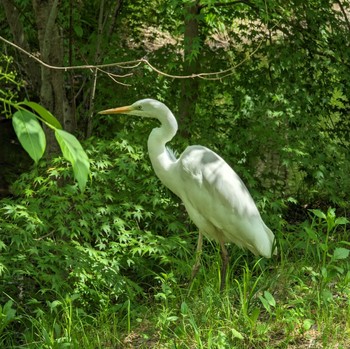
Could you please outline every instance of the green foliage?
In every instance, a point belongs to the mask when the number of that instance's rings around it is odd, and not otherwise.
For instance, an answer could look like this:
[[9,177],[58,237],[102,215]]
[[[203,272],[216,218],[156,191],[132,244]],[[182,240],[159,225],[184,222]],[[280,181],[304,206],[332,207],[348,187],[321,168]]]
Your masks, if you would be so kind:
[[14,62],[13,57],[1,53],[0,56],[0,100],[2,103],[3,111],[2,111],[5,116],[9,116],[11,113],[11,111],[8,104],[3,101],[5,100],[13,102],[16,102],[18,98],[18,93],[25,83],[19,78],[17,73],[14,67]]
[[19,103],[18,102],[17,106],[21,106],[23,105],[30,108],[36,112],[38,114],[35,114],[39,116],[43,119],[42,120],[56,129],[62,130],[62,127],[60,123],[49,111],[39,104],[29,101],[24,101]]
[[[304,204],[323,201],[340,206],[348,206],[346,194],[350,189],[349,173],[350,169],[348,124],[349,100],[346,92],[349,88],[349,53],[340,42],[348,42],[349,35],[341,10],[336,10],[332,1],[326,4],[320,1],[306,4],[276,1],[233,4],[226,6],[215,6],[215,2],[204,2],[199,15],[200,29],[190,56],[199,61],[200,72],[221,71],[232,68],[223,79],[210,81],[201,78],[198,83],[198,97],[195,113],[187,120],[180,120],[179,131],[190,135],[187,144],[200,143],[218,151],[238,172],[256,197],[269,195],[269,201],[285,202],[290,198]],[[120,20],[122,24],[132,19],[132,26],[122,34],[115,33],[115,43],[120,49],[120,54],[129,59],[146,56],[155,66],[164,71],[178,75],[184,65],[182,54],[185,44],[181,39],[173,41],[164,39],[163,34],[169,30],[172,39],[183,34],[184,7],[183,2],[173,1],[169,4],[136,10],[140,6],[139,2],[124,5],[125,17],[121,16]],[[168,79],[140,66],[130,81],[132,88],[125,88],[102,80],[102,92],[96,99],[102,110],[108,105],[119,105],[128,104],[140,98],[151,97],[164,101],[176,114],[183,95],[181,81]],[[148,11],[158,17],[161,27],[156,28],[152,41],[145,27],[154,25],[153,21],[142,14]],[[104,133],[111,132],[109,125],[99,123],[95,129]],[[114,61],[115,57],[108,52],[105,56],[106,62]],[[126,34],[133,39],[134,45],[123,39]],[[142,123],[133,120],[133,125]]]
[[59,158],[47,164],[40,163],[37,171],[22,176],[14,185],[17,198],[2,200],[0,226],[1,255],[0,264],[4,265],[0,286],[3,291],[0,304],[6,304],[10,296],[13,321],[6,323],[6,336],[1,338],[3,346],[20,341],[30,348],[44,347],[105,348],[110,342],[137,345],[141,348],[159,348],[168,346],[214,348],[250,347],[273,348],[280,344],[286,348],[296,340],[307,343],[308,336],[317,333],[316,343],[347,343],[345,318],[350,315],[346,302],[350,282],[347,220],[343,217],[336,217],[334,208],[327,211],[313,210],[311,218],[296,229],[296,233],[286,232],[280,246],[281,260],[256,260],[250,255],[238,254],[234,248],[225,292],[219,293],[220,255],[207,253],[213,246],[206,245],[202,268],[190,289],[183,281],[188,279],[191,264],[189,238],[181,234],[186,230],[183,211],[158,182],[142,147],[135,145],[137,139],[128,133],[118,133],[118,140],[104,140],[91,139],[87,151],[91,160],[92,180],[83,194],[74,183],[66,161]]
[[12,121],[14,129],[20,142],[23,147],[34,161],[35,161],[36,165],[42,157],[44,153],[46,145],[46,140],[44,132],[39,122],[34,114],[26,110],[19,110],[12,116]]
[[0,304],[0,337],[1,339],[6,328],[10,323],[16,319],[16,310],[12,307],[13,305],[13,301],[9,300],[2,307]]
[[[13,320],[4,322],[0,345],[11,348],[15,343],[32,348],[45,347],[104,348],[108,347],[171,348],[230,348],[349,347],[350,319],[349,293],[350,275],[348,218],[336,216],[335,209],[323,209],[330,206],[348,209],[350,188],[349,133],[349,48],[348,3],[343,1],[288,1],[222,2],[203,0],[198,17],[200,28],[186,57],[198,65],[199,72],[227,71],[225,77],[214,80],[199,79],[195,113],[179,123],[180,133],[170,146],[180,151],[188,144],[203,144],[215,150],[229,162],[244,180],[264,213],[277,229],[279,257],[270,261],[259,261],[232,248],[232,261],[225,292],[219,293],[219,257],[209,243],[203,255],[203,268],[189,290],[186,282],[190,272],[192,245],[183,232],[190,230],[183,207],[159,183],[150,167],[143,145],[154,122],[124,117],[93,118],[93,135],[110,141],[95,138],[87,142],[86,151],[90,158],[91,178],[84,193],[78,190],[67,162],[60,157],[47,164],[41,160],[36,170],[24,175],[13,185],[14,198],[1,201],[0,236],[1,309]],[[182,75],[184,66],[184,5],[191,1],[124,1],[118,10],[114,1],[87,3],[62,1],[59,18],[65,43],[74,43],[66,62],[77,64],[134,60],[145,56],[156,68],[171,74]],[[185,92],[180,80],[170,79],[141,64],[133,67],[120,65],[109,68],[113,76],[131,86],[123,86],[99,73],[95,105],[97,110],[131,103],[140,98],[151,97],[164,101],[176,114]],[[76,103],[80,124],[84,128],[92,75],[88,72],[72,73],[65,86]],[[0,80],[2,97],[16,102],[16,87],[6,88],[13,76],[6,59],[2,65],[8,79]],[[58,130],[62,127],[38,105],[26,102],[17,106],[28,108]],[[281,220],[280,214],[290,203],[311,209],[308,216],[295,220],[291,208]],[[77,146],[61,134],[66,160],[77,161],[81,157],[71,150]],[[23,14],[30,14],[31,2],[15,2]],[[26,18],[25,25],[36,52],[34,28]],[[99,27],[97,12],[101,11],[103,28]],[[181,139],[181,132],[189,134],[188,140]],[[126,73],[133,73],[127,78],[121,78]]]
[[69,161],[72,165],[75,179],[78,181],[79,188],[83,190],[85,189],[87,180],[90,173],[90,164],[87,155],[79,142],[76,137],[69,133],[63,130],[59,129],[55,129],[55,136],[61,148],[64,158]]
[[[345,348],[348,344],[349,322],[343,323],[344,316],[349,316],[349,308],[347,299],[349,292],[349,260],[341,239],[347,240],[349,232],[345,229],[338,237],[333,229],[344,227],[346,218],[336,216],[331,208],[326,214],[317,210],[315,221],[311,219],[314,232],[326,238],[328,227],[332,229],[327,244],[327,250],[334,252],[327,255],[326,271],[331,271],[335,265],[339,271],[326,279],[327,274],[318,258],[298,246],[296,242],[298,238],[306,244],[308,236],[289,236],[296,246],[281,246],[281,262],[275,261],[253,260],[248,257],[235,258],[227,280],[228,287],[224,292],[219,293],[218,271],[219,267],[216,262],[206,266],[206,271],[200,274],[189,291],[180,288],[175,275],[170,273],[160,276],[161,286],[155,296],[157,301],[156,315],[154,321],[160,329],[159,333],[153,333],[144,320],[143,325],[136,326],[135,333],[142,330],[158,342],[153,347],[169,346],[185,348],[288,348],[296,342],[302,347],[311,341],[317,346],[332,347],[334,343],[340,344]],[[144,340],[145,346],[152,347]],[[282,258],[288,253],[288,258]],[[332,267],[329,263],[336,263]]]
[[[314,257],[318,259],[322,268],[331,267],[331,264],[336,261],[347,257],[348,253],[346,248],[340,247],[342,245],[349,245],[345,238],[338,243],[340,246],[332,244],[333,236],[340,233],[336,231],[342,228],[345,235],[346,231],[346,224],[350,222],[344,217],[336,217],[335,210],[330,208],[325,214],[323,211],[316,209],[310,211],[314,214],[311,224],[304,224],[304,228],[306,235],[307,244],[300,247],[304,248],[306,253],[312,253]],[[334,250],[334,254],[330,254],[332,250]],[[317,230],[314,228],[317,227]]]
[[[1,287],[4,293],[0,297],[4,301],[7,293],[19,304],[24,303],[29,312],[34,308],[30,302],[35,296],[37,309],[46,309],[45,300],[54,299],[56,294],[69,294],[76,295],[80,306],[91,311],[111,307],[115,309],[124,309],[125,302],[129,300],[134,302],[154,280],[154,276],[163,269],[172,268],[180,270],[185,264],[188,240],[181,235],[185,230],[181,216],[183,212],[169,197],[154,175],[142,148],[133,146],[125,139],[121,141],[104,141],[92,140],[87,150],[91,159],[92,181],[84,193],[79,192],[77,185],[74,185],[66,162],[59,157],[47,165],[41,161],[37,170],[24,175],[14,184],[13,189],[18,198],[1,202],[0,237],[3,246],[0,261],[2,267]],[[34,295],[40,289],[40,293]]]
[[[6,99],[1,100],[19,110],[12,117],[13,126],[20,143],[37,165],[44,153],[46,145],[46,136],[38,119],[44,123],[55,132],[55,135],[64,156],[72,165],[75,178],[78,182],[80,190],[84,191],[90,172],[90,164],[87,155],[79,142],[75,136],[63,130],[61,125],[57,119],[45,108],[34,102],[23,102],[15,104]],[[38,114],[35,114],[23,108],[24,105],[32,109]]]

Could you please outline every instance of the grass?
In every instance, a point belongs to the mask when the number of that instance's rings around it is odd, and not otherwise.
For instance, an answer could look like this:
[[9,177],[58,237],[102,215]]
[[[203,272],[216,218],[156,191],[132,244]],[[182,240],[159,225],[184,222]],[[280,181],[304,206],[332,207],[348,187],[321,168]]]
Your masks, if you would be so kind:
[[38,313],[35,318],[18,319],[32,324],[21,338],[23,345],[12,347],[40,348],[208,348],[348,348],[350,344],[350,332],[349,271],[345,278],[338,274],[330,283],[324,283],[322,276],[307,260],[276,265],[272,262],[265,265],[261,261],[250,263],[242,258],[243,269],[231,269],[228,278],[228,284],[225,291],[219,293],[218,268],[218,259],[211,268],[203,269],[190,289],[185,285],[180,285],[172,272],[159,277],[159,288],[152,299],[141,305],[132,304],[125,316],[107,310],[92,317],[74,307],[74,300],[69,298],[49,303],[50,312],[46,314]]
[[[231,246],[231,263],[227,276],[226,289],[220,293],[220,252],[209,254],[213,247],[208,245],[203,256],[203,265],[191,287],[178,270],[170,270],[156,276],[154,285],[139,303],[128,301],[120,308],[106,307],[97,314],[88,314],[77,306],[76,297],[57,295],[57,299],[47,302],[47,312],[37,311],[34,316],[26,316],[25,310],[13,312],[21,307],[11,301],[0,309],[0,343],[6,343],[6,348],[83,348],[87,349],[134,348],[174,349],[275,348],[339,348],[350,348],[350,271],[348,233],[346,229],[346,220],[338,220],[329,212],[324,216],[317,213],[309,226],[300,225],[295,231],[281,234],[279,256],[271,260],[257,259]],[[27,329],[21,333],[15,332],[19,324]],[[188,276],[192,260],[188,260]]]

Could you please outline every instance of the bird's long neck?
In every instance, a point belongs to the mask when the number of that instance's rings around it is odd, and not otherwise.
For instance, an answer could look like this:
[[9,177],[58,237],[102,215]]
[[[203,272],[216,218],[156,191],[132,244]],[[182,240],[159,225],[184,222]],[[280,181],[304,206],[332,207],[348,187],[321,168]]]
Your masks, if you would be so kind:
[[166,147],[167,142],[169,142],[175,135],[177,131],[178,127],[177,122],[172,112],[168,109],[166,112],[159,115],[157,117],[161,124],[161,126],[152,130],[149,136],[148,141],[148,150],[152,165],[157,175],[161,181],[173,191],[172,184],[171,172],[171,168],[174,164],[176,160],[169,152]]

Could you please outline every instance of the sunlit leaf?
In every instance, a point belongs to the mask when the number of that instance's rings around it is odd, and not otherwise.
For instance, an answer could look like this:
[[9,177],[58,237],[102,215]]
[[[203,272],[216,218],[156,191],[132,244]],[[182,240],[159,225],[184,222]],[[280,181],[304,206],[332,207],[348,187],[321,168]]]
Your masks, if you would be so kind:
[[314,320],[310,319],[305,319],[303,322],[303,329],[306,331],[310,330],[314,323]]
[[259,295],[259,298],[265,309],[269,312],[271,311],[270,305],[269,303],[263,296]]
[[333,260],[336,260],[345,259],[349,257],[350,250],[345,248],[339,247],[334,250],[333,257],[332,255]]
[[338,217],[337,219],[336,217],[335,224],[337,225],[341,225],[348,224],[349,222],[349,220],[345,217]]
[[37,163],[44,153],[46,145],[46,140],[44,132],[41,126],[36,117],[33,113],[25,110],[19,110],[13,115],[12,122],[13,126],[17,136],[20,142],[23,147],[33,160]]
[[244,338],[242,334],[235,329],[233,328],[231,328],[231,332],[233,337],[236,338],[243,340]]
[[20,105],[24,105],[28,106],[34,110],[37,114],[49,124],[58,129],[62,129],[62,127],[60,123],[47,109],[40,105],[34,102],[29,101],[25,101],[17,104]]
[[265,298],[272,307],[275,307],[276,306],[276,302],[274,298],[270,292],[266,291],[264,291],[264,296]]
[[310,210],[314,215],[322,219],[326,219],[327,218],[325,214],[320,210],[316,209],[311,209],[313,210]]
[[90,167],[89,160],[84,150],[79,142],[75,136],[63,130],[55,129],[55,135],[58,142],[62,151],[63,155],[72,165],[75,179],[77,180],[80,190],[84,190],[87,182],[90,171]]

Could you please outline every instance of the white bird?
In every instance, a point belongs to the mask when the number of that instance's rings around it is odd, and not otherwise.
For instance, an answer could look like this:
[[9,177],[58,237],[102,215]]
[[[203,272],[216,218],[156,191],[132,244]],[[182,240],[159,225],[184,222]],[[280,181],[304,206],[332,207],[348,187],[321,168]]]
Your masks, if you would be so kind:
[[222,264],[221,271],[221,290],[225,285],[226,271],[229,259],[225,243],[233,243],[242,248],[246,248],[254,254],[269,258],[278,251],[274,247],[274,234],[265,224],[260,215],[255,203],[246,187],[240,178],[235,172],[221,157],[211,150],[203,146],[198,145],[188,146],[178,159],[174,155],[165,145],[176,135],[178,127],[176,119],[168,107],[159,101],[151,99],[142,99],[131,105],[102,111],[98,114],[127,114],[158,119],[162,126],[152,129],[148,139],[148,150],[151,162],[155,172],[161,182],[182,200],[189,215],[199,230],[196,258],[196,262],[192,270],[192,281],[199,268],[202,248],[203,235],[218,242],[221,247]]

